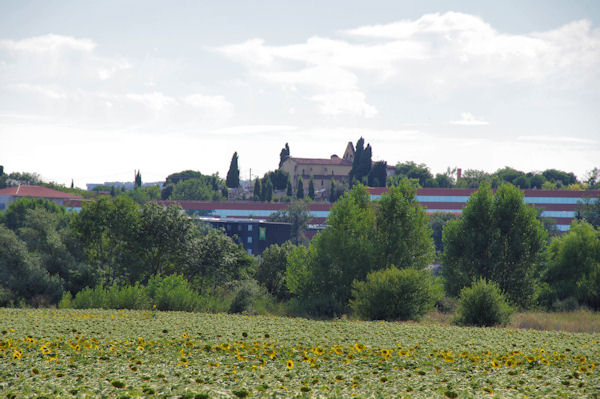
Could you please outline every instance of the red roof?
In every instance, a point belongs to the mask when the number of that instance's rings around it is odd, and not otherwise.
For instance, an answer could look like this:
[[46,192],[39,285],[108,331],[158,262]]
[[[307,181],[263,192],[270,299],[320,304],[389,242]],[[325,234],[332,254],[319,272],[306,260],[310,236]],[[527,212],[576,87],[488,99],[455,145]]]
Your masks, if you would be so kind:
[[339,165],[352,166],[352,162],[338,157],[328,159],[312,158],[300,158],[290,157],[290,159],[294,161],[298,164],[305,165],[312,165],[316,164],[321,165]]
[[19,185],[21,186],[7,187],[9,188],[0,189],[0,195],[7,195],[19,197],[36,197],[58,199],[81,199],[82,197],[72,194],[40,186],[31,186]]

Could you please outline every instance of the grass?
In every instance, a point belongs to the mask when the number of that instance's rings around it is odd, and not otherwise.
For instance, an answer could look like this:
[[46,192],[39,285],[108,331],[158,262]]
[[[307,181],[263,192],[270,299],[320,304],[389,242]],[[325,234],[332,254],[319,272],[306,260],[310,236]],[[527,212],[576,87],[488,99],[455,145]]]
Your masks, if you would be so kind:
[[520,312],[513,315],[509,326],[514,328],[550,331],[560,331],[576,333],[600,333],[600,313],[591,311],[586,309],[581,309],[576,311],[566,312]]

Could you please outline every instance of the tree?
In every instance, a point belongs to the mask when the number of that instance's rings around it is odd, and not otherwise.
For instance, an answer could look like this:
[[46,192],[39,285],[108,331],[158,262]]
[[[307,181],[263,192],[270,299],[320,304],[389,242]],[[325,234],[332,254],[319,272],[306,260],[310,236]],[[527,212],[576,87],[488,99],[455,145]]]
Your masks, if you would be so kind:
[[287,258],[293,246],[289,241],[280,246],[275,244],[271,245],[262,253],[257,265],[256,280],[266,288],[269,293],[279,300],[284,300],[289,298],[290,294],[285,281],[285,275]]
[[329,202],[333,203],[337,201],[346,191],[347,187],[344,183],[337,183],[334,178],[333,180],[332,178],[329,194]]
[[140,217],[136,241],[137,251],[144,267],[144,275],[136,277],[134,281],[146,279],[151,275],[160,274],[165,275],[182,272],[183,265],[190,263],[190,244],[195,235],[196,228],[193,222],[181,211],[181,207],[174,205],[170,205],[166,209],[152,201],[144,205]]
[[458,295],[462,288],[470,285],[474,279],[484,278],[497,284],[515,304],[525,307],[532,303],[535,288],[534,279],[535,266],[545,242],[546,233],[541,222],[536,219],[536,210],[523,202],[523,192],[511,185],[502,183],[494,196],[489,184],[484,184],[477,192],[473,194],[463,209],[462,217],[448,222],[443,231],[444,252],[443,257],[443,271],[447,292],[452,295]]
[[374,162],[373,166],[368,174],[368,185],[371,187],[385,187],[387,178],[387,162],[384,161]]
[[283,164],[290,156],[290,150],[287,142],[284,147],[281,151],[280,153],[280,157],[279,168],[281,168]]
[[423,269],[433,261],[435,253],[431,237],[432,233],[428,225],[428,216],[416,199],[416,187],[405,178],[398,186],[392,187],[383,195],[377,203],[375,224],[376,228],[375,238],[375,250],[378,268],[387,268],[393,265],[401,269],[408,268]]
[[[600,168],[596,167],[586,173],[585,179],[585,183],[587,184],[588,189],[600,189]],[[1,177],[2,173],[0,173]]]
[[491,184],[491,178],[489,174],[484,171],[471,169],[466,169],[462,174],[461,178],[457,180],[456,185],[457,188],[477,188],[484,183],[487,182]]
[[177,200],[218,201],[223,198],[222,193],[219,186],[215,187],[206,179],[193,178],[180,181],[174,186],[170,199]]
[[249,278],[252,274],[254,270],[254,258],[250,255],[248,255],[241,244],[237,244],[220,229],[211,229],[207,234],[196,237],[190,247],[192,252],[191,257],[192,260],[182,273],[190,283],[198,290],[207,289],[211,290],[223,285],[227,282]]
[[305,232],[308,224],[312,217],[309,212],[306,206],[303,202],[295,202],[290,205],[284,210],[277,211],[268,216],[268,220],[274,222],[281,222],[290,223],[291,225],[290,241],[295,245],[306,245],[308,241],[305,236]]
[[20,228],[23,227],[28,211],[34,209],[44,209],[52,213],[61,214],[65,214],[65,208],[60,206],[53,202],[44,198],[32,198],[24,197],[16,200],[9,204],[4,216],[4,224],[11,230],[16,231]]
[[270,179],[266,178],[262,186],[261,200],[264,201],[269,202],[272,200],[273,194],[273,186]]
[[46,305],[59,302],[63,289],[63,281],[57,276],[52,276],[40,266],[36,257],[28,253],[25,243],[19,239],[15,233],[4,226],[0,224],[0,306],[5,306],[17,303],[20,299],[34,305]]
[[277,169],[277,170],[268,172],[264,175],[263,180],[268,179],[270,180],[275,190],[281,190],[286,189],[287,185],[289,181],[289,174],[283,170]]
[[417,164],[411,161],[409,161],[402,163],[398,163],[395,168],[395,174],[393,180],[395,183],[405,178],[410,179],[415,179],[421,187],[433,187],[437,186],[436,181],[430,171],[428,167],[424,164]]
[[[141,205],[149,201],[155,200],[159,200],[161,196],[161,192],[158,186],[154,185],[155,186],[150,186],[140,187],[133,190],[129,190],[122,194],[132,199],[137,203]],[[115,186],[111,186],[111,197]]]
[[432,236],[436,252],[441,254],[444,250],[442,238],[442,232],[444,227],[448,221],[453,220],[459,218],[456,214],[451,213],[439,212],[435,212],[430,215],[429,220],[429,226],[432,231]]
[[573,173],[571,172],[568,173],[566,172],[554,169],[549,169],[542,172],[542,174],[549,182],[558,183],[559,187],[566,186],[577,183],[577,179]]
[[261,200],[262,192],[261,182],[258,177],[257,179],[256,177],[254,185],[253,198],[256,202],[257,201]]
[[338,200],[331,209],[327,223],[328,227],[312,239],[308,248],[300,247],[294,248],[290,254],[286,274],[286,282],[290,291],[306,304],[306,309],[309,313],[325,315],[339,314],[346,310],[351,294],[352,283],[355,279],[363,280],[374,267],[375,252],[372,239],[375,233],[375,216],[368,192],[363,185],[357,184],[351,191]]
[[290,181],[288,179],[286,191],[286,196],[291,198],[293,195],[293,191],[292,186]]
[[545,289],[542,295],[542,300],[548,308],[557,301],[562,301],[571,297],[576,298],[580,304],[586,305],[596,309],[600,309],[600,232],[584,221],[574,221],[567,233],[554,239],[546,252],[545,268],[542,272],[542,281],[546,283]]
[[363,183],[363,178],[367,177],[371,169],[372,161],[372,150],[369,143],[365,149],[364,144],[364,139],[361,137],[357,142],[355,149],[355,153],[351,170],[349,173],[349,181],[351,188],[356,182]]
[[240,173],[238,165],[238,156],[237,152],[234,152],[227,175],[226,180],[226,186],[229,188],[238,188],[240,185],[240,179],[239,177]]
[[309,182],[308,193],[308,197],[312,200],[316,199],[315,198],[314,181],[312,177],[311,178]]
[[129,277],[138,273],[131,270],[141,267],[139,258],[135,252],[137,245],[140,215],[139,206],[132,200],[126,196],[120,195],[113,199],[109,197],[100,197],[96,200],[82,203],[82,210],[72,218],[71,231],[81,246],[87,261],[98,273],[101,282],[109,285],[123,280],[128,281],[135,281],[135,277]]
[[596,198],[588,198],[584,199],[584,202],[577,205],[576,219],[583,220],[589,223],[595,228],[600,228],[600,195]]
[[141,174],[140,170],[137,170],[136,172],[135,170],[134,188],[138,188],[142,186],[142,181]]
[[300,200],[304,198],[305,194],[304,193],[303,181],[302,177],[299,177],[297,187],[296,194],[296,198]]

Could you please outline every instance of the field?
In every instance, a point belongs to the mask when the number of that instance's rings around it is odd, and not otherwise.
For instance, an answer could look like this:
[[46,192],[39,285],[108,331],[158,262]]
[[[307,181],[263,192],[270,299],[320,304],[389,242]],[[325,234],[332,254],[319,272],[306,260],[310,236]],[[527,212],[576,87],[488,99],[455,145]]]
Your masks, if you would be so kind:
[[186,397],[383,397],[597,397],[600,390],[600,334],[549,332],[528,330],[463,328],[431,324],[340,321],[316,321],[258,316],[241,316],[145,311],[120,311],[28,310],[0,309],[0,397]]

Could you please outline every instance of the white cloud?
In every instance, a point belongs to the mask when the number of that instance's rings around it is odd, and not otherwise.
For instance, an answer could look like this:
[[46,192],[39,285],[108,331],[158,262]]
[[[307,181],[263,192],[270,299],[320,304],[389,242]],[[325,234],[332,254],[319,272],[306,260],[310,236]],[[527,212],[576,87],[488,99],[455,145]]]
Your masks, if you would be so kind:
[[564,137],[542,136],[520,136],[516,139],[523,142],[543,143],[570,144],[596,145],[600,142],[594,140],[586,139],[575,137]]
[[18,84],[12,84],[5,86],[10,89],[32,94],[46,98],[54,100],[62,100],[67,99],[68,96],[66,92],[60,88],[55,86],[35,85],[22,83]]
[[487,125],[490,123],[482,119],[478,118],[477,118],[472,114],[468,112],[465,112],[461,113],[461,119],[459,120],[454,120],[449,122],[449,123],[454,125],[477,126]]
[[234,105],[230,102],[222,95],[212,96],[195,93],[187,96],[183,98],[184,103],[195,108],[218,114],[224,117],[232,117],[234,110]]
[[318,94],[311,97],[311,100],[316,101],[319,105],[319,109],[322,114],[332,116],[336,116],[346,114],[356,115],[367,118],[374,117],[378,112],[376,108],[366,102],[364,93],[358,90],[350,90],[348,91],[334,91],[334,92]]
[[[575,21],[552,31],[511,34],[500,32],[480,17],[457,12],[427,14],[415,20],[403,20],[383,25],[368,25],[340,32],[340,39],[315,36],[310,37],[304,42],[285,45],[270,45],[260,38],[218,48],[218,52],[246,66],[251,76],[279,85],[284,90],[291,86],[301,86],[296,95],[316,101],[320,112],[372,116],[377,109],[369,100],[368,86],[376,85],[398,86],[416,95],[442,98],[468,88],[479,88],[512,83],[531,85],[543,84],[545,88],[566,90],[589,87],[590,80],[598,87],[600,80],[600,29],[593,29],[587,20]],[[358,107],[344,105],[353,100],[344,99],[344,93],[352,93],[355,100],[361,97],[363,104]]]
[[219,136],[223,135],[228,136],[228,135],[235,136],[244,136],[256,134],[261,133],[275,133],[277,134],[291,132],[298,130],[298,126],[286,125],[241,125],[218,129],[213,131],[214,134]]
[[20,52],[40,53],[57,52],[67,50],[86,52],[92,52],[97,45],[92,40],[84,38],[75,38],[71,36],[58,35],[54,34],[48,34],[46,35],[18,40],[0,40],[0,49],[6,49],[11,51]]

